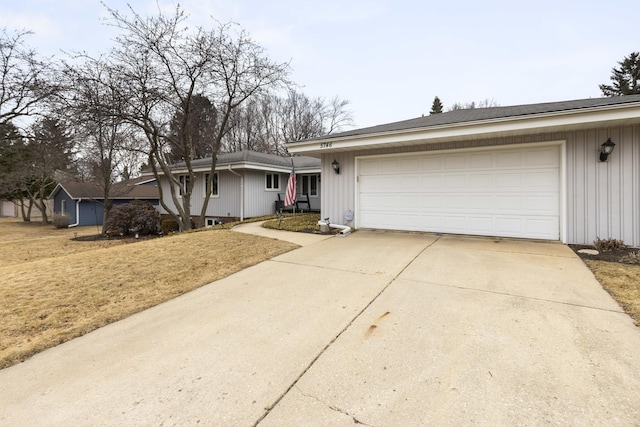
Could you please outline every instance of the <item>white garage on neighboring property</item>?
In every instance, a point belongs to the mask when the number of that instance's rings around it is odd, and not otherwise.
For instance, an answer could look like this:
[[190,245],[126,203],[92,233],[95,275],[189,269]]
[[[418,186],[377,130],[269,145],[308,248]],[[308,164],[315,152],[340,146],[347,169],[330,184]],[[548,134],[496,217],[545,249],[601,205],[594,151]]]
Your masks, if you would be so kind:
[[[460,110],[326,136],[322,138],[288,144],[290,153],[319,156],[322,160],[322,217],[358,228],[416,231],[557,240],[569,243],[591,243],[597,238],[619,238],[634,246],[640,245],[640,95],[506,107]],[[601,159],[602,144],[610,140],[615,143],[614,152],[606,159]]]

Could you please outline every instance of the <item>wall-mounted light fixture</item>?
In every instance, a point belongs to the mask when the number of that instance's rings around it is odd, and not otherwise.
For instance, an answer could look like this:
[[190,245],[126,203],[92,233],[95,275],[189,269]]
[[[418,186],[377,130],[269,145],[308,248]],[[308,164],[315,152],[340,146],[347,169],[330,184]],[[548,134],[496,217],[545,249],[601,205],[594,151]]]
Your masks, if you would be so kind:
[[616,144],[611,141],[611,138],[608,138],[606,142],[605,142],[601,145],[600,154],[600,161],[602,162],[607,161],[609,154],[611,154],[614,149],[615,145]]
[[335,173],[338,174],[340,174],[340,165],[338,161],[334,159],[334,160],[331,164]]

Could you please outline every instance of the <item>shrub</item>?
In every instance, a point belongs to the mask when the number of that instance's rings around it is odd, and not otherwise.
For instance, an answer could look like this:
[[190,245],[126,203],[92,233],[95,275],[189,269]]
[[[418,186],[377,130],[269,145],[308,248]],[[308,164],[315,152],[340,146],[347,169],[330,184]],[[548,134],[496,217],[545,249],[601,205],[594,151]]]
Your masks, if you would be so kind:
[[622,261],[626,263],[633,264],[640,264],[640,251],[636,251],[628,254],[622,258]]
[[156,209],[148,202],[135,200],[127,204],[113,206],[109,213],[105,226],[105,233],[110,234],[129,235],[136,233],[143,235],[154,234],[158,233],[160,226],[160,216]]
[[601,252],[621,250],[627,249],[629,247],[621,240],[611,238],[605,239],[595,238],[594,245],[596,249]]
[[61,215],[55,214],[53,217],[53,224],[55,228],[59,229],[68,228],[69,224],[69,217],[66,215]]
[[166,219],[162,219],[161,226],[162,231],[163,235],[167,235],[173,232],[175,232],[179,231],[179,225],[177,221],[173,218],[164,218]]

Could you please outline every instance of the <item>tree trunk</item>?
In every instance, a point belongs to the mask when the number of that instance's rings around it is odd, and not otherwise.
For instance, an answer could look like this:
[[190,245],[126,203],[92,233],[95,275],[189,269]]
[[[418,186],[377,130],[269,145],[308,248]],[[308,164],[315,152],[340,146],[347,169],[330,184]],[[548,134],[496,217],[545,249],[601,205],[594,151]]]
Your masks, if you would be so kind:
[[[25,208],[25,202],[24,198],[20,198],[20,204],[22,217],[24,222],[30,222],[31,208],[31,203],[29,203],[28,209],[26,211]],[[31,202],[30,200],[28,201]]]
[[41,212],[42,216],[42,222],[43,224],[47,224],[48,222],[47,207],[43,198],[40,198],[39,203],[39,208]]

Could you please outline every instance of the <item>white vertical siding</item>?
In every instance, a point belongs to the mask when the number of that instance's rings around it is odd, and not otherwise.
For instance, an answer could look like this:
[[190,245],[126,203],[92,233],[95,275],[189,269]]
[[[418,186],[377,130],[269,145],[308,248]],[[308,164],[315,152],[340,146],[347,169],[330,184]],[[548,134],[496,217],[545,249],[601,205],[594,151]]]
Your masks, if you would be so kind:
[[[599,129],[586,131],[568,132],[566,136],[568,152],[567,158],[568,232],[569,243],[591,244],[596,238],[613,238],[620,239],[631,246],[640,246],[640,192],[640,126]],[[610,137],[617,144],[607,163],[599,161],[600,145]]]
[[[321,201],[321,217],[344,225],[344,212],[349,209],[355,210],[355,156],[453,149],[461,149],[486,146],[532,143],[550,141],[566,141],[566,235],[568,243],[590,244],[597,238],[617,238],[632,246],[640,247],[640,125],[626,127],[604,128],[481,140],[431,144],[384,149],[364,150],[349,153],[339,152],[322,154]],[[600,145],[609,137],[617,144],[607,163],[599,161]],[[340,163],[341,173],[337,176],[330,166],[334,159]]]
[[[330,218],[331,222],[338,224],[352,225],[353,223],[344,220],[344,213],[348,210],[355,211],[355,157],[353,153],[339,153],[329,153],[322,156],[321,189],[321,218]],[[331,163],[336,159],[340,164],[340,174],[336,174],[333,169]]]
[[[211,197],[207,209],[207,216],[222,217],[240,217],[240,206],[241,201],[240,194],[240,184],[241,178],[227,171],[219,171],[219,197]],[[204,198],[204,189],[197,196]],[[204,181],[204,175],[200,179]]]
[[279,180],[280,190],[266,190],[265,171],[247,171],[245,174],[245,217],[251,217],[267,215],[275,212],[275,202],[278,197],[278,193],[283,193],[286,189],[288,174],[279,174]]
[[[219,171],[219,179],[218,183],[219,197],[210,197],[207,207],[206,215],[210,217],[240,217],[240,177],[234,175],[226,171]],[[191,197],[191,216],[199,216],[204,202],[205,190],[205,173],[196,174]],[[168,180],[161,177],[160,184],[162,186],[165,202],[171,210],[176,210],[175,205],[171,196]],[[161,213],[167,213],[163,208]],[[179,198],[180,203],[182,198]]]

